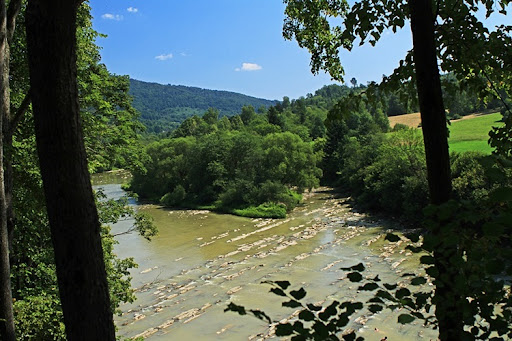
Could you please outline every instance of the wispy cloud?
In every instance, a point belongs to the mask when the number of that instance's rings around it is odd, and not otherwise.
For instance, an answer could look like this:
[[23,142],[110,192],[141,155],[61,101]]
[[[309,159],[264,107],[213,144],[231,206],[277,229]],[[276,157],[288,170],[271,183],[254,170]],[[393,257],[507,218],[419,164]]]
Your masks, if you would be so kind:
[[173,54],[171,53],[167,54],[164,54],[156,56],[155,55],[155,59],[162,61],[163,61],[173,58]]
[[138,8],[133,7],[129,7],[128,6],[127,11],[131,13],[136,13],[138,12]]
[[180,56],[184,57],[188,57],[190,55],[186,54],[188,53],[182,52],[181,51]]
[[123,20],[123,16],[122,15],[107,13],[106,13],[101,16],[103,19],[119,21]]
[[234,70],[238,72],[241,71],[257,71],[262,69],[262,66],[259,65],[254,63],[242,63],[242,67],[241,68],[237,68]]

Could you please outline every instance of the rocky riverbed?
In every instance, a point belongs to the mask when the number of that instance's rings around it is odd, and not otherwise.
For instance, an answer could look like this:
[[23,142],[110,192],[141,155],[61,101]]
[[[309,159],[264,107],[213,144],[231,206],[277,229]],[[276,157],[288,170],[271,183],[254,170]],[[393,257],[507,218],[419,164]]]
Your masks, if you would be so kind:
[[[297,310],[282,307],[280,298],[268,292],[270,286],[260,283],[266,280],[289,280],[296,288],[305,287],[311,304],[340,300],[363,299],[365,294],[357,291],[358,284],[350,282],[341,268],[363,262],[367,269],[363,274],[369,278],[378,275],[384,281],[403,284],[401,272],[422,272],[417,257],[405,249],[405,242],[390,243],[383,240],[390,222],[384,224],[352,209],[345,198],[337,198],[328,188],[321,188],[308,195],[303,206],[296,209],[285,219],[250,219],[217,214],[206,211],[190,211],[168,210],[152,205],[142,205],[137,208],[152,214],[161,234],[149,243],[138,236],[121,236],[116,251],[121,257],[133,256],[141,267],[132,271],[137,299],[134,303],[121,306],[122,314],[115,319],[122,337],[142,337],[151,340],[244,340],[262,340],[275,337],[274,328],[250,316],[241,316],[224,310],[230,302],[265,311],[275,320],[292,319],[298,314]],[[396,319],[398,312],[385,311],[376,315],[366,312],[357,315],[349,327],[358,331],[367,340],[379,340],[385,336],[390,340],[423,340],[435,339],[437,333],[421,326],[419,322],[404,326],[398,325]],[[119,195],[120,188],[107,185],[104,190],[114,196]],[[120,230],[127,227],[125,222],[113,228]]]

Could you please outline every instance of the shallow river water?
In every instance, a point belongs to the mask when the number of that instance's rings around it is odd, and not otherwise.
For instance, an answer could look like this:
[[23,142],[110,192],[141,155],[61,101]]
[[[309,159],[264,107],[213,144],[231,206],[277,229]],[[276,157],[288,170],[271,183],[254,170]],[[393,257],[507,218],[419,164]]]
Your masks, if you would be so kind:
[[[223,311],[231,301],[251,309],[262,309],[276,321],[290,317],[296,309],[281,307],[281,298],[269,292],[269,285],[260,283],[266,280],[289,280],[295,288],[304,287],[307,292],[306,301],[310,303],[351,300],[367,301],[368,296],[357,291],[359,284],[350,282],[342,268],[363,262],[367,269],[363,275],[374,278],[377,273],[384,282],[396,283],[401,280],[400,273],[417,270],[418,262],[403,250],[393,250],[383,240],[384,227],[351,209],[342,198],[336,198],[325,189],[313,193],[305,199],[305,205],[296,209],[285,219],[252,219],[193,210],[171,210],[152,205],[139,205],[132,201],[136,208],[153,216],[160,233],[150,243],[136,234],[118,236],[115,251],[120,258],[133,257],[140,267],[131,271],[137,299],[134,303],[121,305],[122,315],[115,318],[121,337],[142,336],[150,340],[256,340],[275,337],[268,325],[256,318]],[[396,319],[401,312],[384,311],[376,316],[363,309],[349,326],[354,329],[367,340],[380,340],[386,335],[390,341],[407,340],[428,340],[436,338],[436,332],[422,327],[420,321],[406,326],[397,325]],[[115,179],[95,180],[109,197],[117,198],[125,194]],[[129,229],[131,221],[124,221],[113,226],[114,234]]]

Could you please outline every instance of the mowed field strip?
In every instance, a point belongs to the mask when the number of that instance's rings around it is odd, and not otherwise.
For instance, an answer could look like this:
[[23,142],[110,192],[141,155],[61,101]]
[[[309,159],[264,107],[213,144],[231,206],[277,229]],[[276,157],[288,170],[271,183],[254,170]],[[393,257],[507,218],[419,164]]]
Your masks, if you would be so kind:
[[[493,113],[491,114],[476,114],[465,116],[461,119],[452,121],[449,127],[450,133],[449,143],[450,151],[460,152],[469,151],[479,151],[487,154],[492,152],[492,148],[488,145],[489,136],[488,134],[492,127],[498,127],[503,125],[501,113]],[[391,127],[398,123],[404,124],[410,127],[418,127],[421,121],[419,113],[388,117]]]

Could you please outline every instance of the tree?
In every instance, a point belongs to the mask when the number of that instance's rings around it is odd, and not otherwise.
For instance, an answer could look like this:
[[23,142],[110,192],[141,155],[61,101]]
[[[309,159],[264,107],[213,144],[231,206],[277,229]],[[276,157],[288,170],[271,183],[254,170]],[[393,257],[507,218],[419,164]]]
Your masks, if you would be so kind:
[[[511,50],[506,47],[511,45],[510,26],[499,26],[491,33],[476,17],[480,4],[485,7],[487,17],[499,7],[502,14],[506,14],[507,1],[437,1],[435,6],[428,0],[375,1],[365,0],[358,1],[350,8],[348,1],[306,0],[283,0],[287,6],[284,28],[284,37],[290,39],[295,38],[300,46],[308,49],[312,53],[311,61],[312,71],[316,73],[321,69],[328,71],[333,78],[342,81],[344,72],[338,53],[341,48],[351,50],[356,39],[360,39],[360,44],[368,43],[375,45],[385,30],[402,28],[409,19],[413,37],[413,48],[390,77],[385,77],[381,85],[372,84],[366,92],[367,98],[375,97],[376,91],[396,89],[402,84],[410,92],[416,87],[422,121],[430,198],[431,204],[441,204],[450,200],[451,184],[446,121],[439,74],[438,55],[442,70],[453,72],[459,81],[477,86],[484,92],[495,89],[487,87],[487,83],[499,79],[501,74],[511,74]],[[462,255],[456,244],[434,252],[435,264],[444,280],[436,280],[436,315],[438,320],[441,340],[461,340],[464,334],[462,312],[465,297],[461,297],[451,287],[457,275],[457,269],[449,266],[453,260],[461,259]],[[330,27],[332,17],[342,18],[343,26]],[[346,112],[354,105],[347,105]]]
[[21,0],[14,0],[7,3],[2,0],[0,4],[0,123],[0,236],[0,334],[4,340],[15,340],[14,319],[12,305],[12,297],[10,279],[9,241],[13,228],[14,221],[12,205],[12,165],[8,153],[4,152],[5,146],[12,144],[12,134],[17,121],[29,104],[28,96],[19,108],[19,112],[15,117],[11,117],[11,111],[9,75],[10,45],[12,41],[17,16],[21,8]]
[[55,255],[57,274],[67,336],[69,340],[95,339],[100,340],[115,340],[115,335],[100,237],[100,225],[90,182],[79,114],[76,60],[76,24],[77,8],[81,1],[32,1],[28,3],[26,18],[27,42],[29,61],[31,92],[34,114],[37,147]]
[[212,125],[217,123],[218,121],[219,116],[219,112],[218,110],[213,108],[209,108],[204,114],[202,118],[207,124]]
[[241,112],[240,117],[244,124],[247,125],[253,120],[256,115],[255,111],[253,106],[249,105],[244,105],[241,110]]
[[357,80],[354,76],[350,81],[350,82],[352,85],[354,89],[357,85]]
[[268,123],[278,126],[282,128],[284,124],[283,116],[275,106],[271,106],[273,107],[270,107],[267,113],[267,115]]

